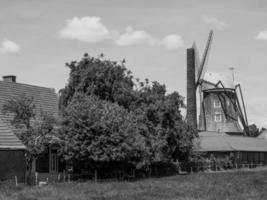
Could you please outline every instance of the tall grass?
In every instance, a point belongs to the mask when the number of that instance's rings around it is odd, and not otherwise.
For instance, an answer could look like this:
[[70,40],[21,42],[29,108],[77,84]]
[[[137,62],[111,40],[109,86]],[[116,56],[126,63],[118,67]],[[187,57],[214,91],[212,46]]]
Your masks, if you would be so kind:
[[22,200],[85,200],[120,200],[124,199],[131,200],[175,200],[179,199],[184,200],[203,199],[207,200],[222,199],[244,200],[248,199],[259,200],[267,199],[267,171],[259,171],[257,172],[237,172],[215,173],[210,174],[206,173],[193,174],[182,176],[175,176],[163,178],[154,178],[136,181],[134,182],[116,182],[118,181],[97,183],[93,182],[89,182],[77,183],[79,182],[53,184],[42,187],[25,187],[21,188],[0,186],[0,199],[7,200],[13,199]]

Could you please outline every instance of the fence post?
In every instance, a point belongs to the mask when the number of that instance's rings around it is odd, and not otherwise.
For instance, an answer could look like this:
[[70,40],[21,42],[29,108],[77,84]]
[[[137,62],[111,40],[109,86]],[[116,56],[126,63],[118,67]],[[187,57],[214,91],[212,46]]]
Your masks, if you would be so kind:
[[95,168],[94,175],[95,181],[97,181],[97,175],[98,177],[97,173],[97,170]]
[[35,172],[35,185],[38,185],[38,172]]
[[70,183],[70,174],[68,174],[68,183]]
[[17,175],[16,177],[15,175],[15,185],[17,188],[18,184]]
[[66,181],[66,174],[64,169],[63,174],[63,179],[65,183]]

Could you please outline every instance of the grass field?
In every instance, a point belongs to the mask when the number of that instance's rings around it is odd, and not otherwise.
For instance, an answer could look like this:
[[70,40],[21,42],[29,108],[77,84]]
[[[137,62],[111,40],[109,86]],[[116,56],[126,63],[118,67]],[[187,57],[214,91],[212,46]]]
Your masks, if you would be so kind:
[[204,173],[158,178],[154,178],[130,182],[104,182],[100,183],[90,182],[77,183],[79,182],[51,184],[47,186],[39,187],[19,187],[15,188],[10,186],[2,185],[0,189],[0,200],[7,200],[13,199],[22,200],[36,200],[38,199],[45,200],[115,200],[127,199],[128,200],[174,200],[213,199],[223,199],[244,200],[249,199],[254,200],[258,199],[262,200],[267,199],[267,170],[254,172],[247,171],[239,172],[209,173]]

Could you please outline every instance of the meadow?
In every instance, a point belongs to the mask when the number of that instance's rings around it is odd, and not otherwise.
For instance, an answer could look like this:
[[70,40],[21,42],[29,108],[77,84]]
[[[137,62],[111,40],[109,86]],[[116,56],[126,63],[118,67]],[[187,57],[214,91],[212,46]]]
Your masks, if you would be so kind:
[[59,183],[51,184],[42,187],[36,186],[31,187],[27,186],[20,186],[16,187],[6,184],[1,184],[0,189],[0,200],[40,200],[113,200],[153,200],[191,200],[195,199],[216,200],[214,199],[223,200],[227,199],[240,200],[244,200],[248,199],[259,200],[267,199],[267,170],[262,171],[243,171],[231,172],[209,173],[201,173],[185,175],[181,175],[159,178],[152,178],[128,182],[111,181],[95,182],[91,181],[83,182]]

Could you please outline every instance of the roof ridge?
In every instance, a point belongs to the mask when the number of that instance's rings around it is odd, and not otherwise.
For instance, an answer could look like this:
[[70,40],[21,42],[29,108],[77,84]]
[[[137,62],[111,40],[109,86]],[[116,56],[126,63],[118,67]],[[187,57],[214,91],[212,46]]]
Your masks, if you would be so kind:
[[27,86],[40,88],[49,89],[53,91],[57,94],[55,88],[46,87],[42,86],[34,85],[23,83],[13,82],[9,82],[1,80],[0,79],[0,83],[4,83],[5,84],[10,85],[14,84]]

